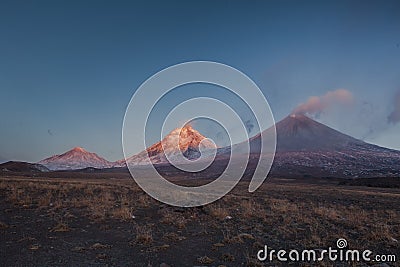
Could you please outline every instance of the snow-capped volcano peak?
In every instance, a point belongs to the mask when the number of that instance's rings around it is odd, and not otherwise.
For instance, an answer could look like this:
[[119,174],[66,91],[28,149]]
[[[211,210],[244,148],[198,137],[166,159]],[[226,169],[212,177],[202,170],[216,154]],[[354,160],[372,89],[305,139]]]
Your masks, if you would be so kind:
[[[166,156],[171,157],[181,152],[187,159],[197,159],[201,154],[200,150],[217,149],[216,145],[188,124],[183,127],[174,129],[159,142],[154,144],[145,150],[127,159],[128,164],[137,165],[153,163],[168,163],[168,160]],[[122,166],[126,164],[124,160],[119,160],[116,165]]]
[[88,152],[84,149],[81,147],[75,147],[69,151],[84,153],[90,153]]
[[[161,151],[163,148],[165,152],[170,151],[180,152],[179,151],[184,152],[190,149],[195,149],[199,150],[201,148],[216,148],[213,142],[212,142],[188,124],[181,128],[177,128],[172,131],[159,143],[155,144],[158,150],[160,145],[162,146]],[[153,144],[148,150],[154,146]]]
[[99,156],[95,153],[91,153],[80,147],[74,147],[74,148],[60,155],[55,155],[40,161],[38,163],[43,165],[51,170],[65,170],[80,169],[89,167],[100,168],[107,168],[113,166],[110,162]]

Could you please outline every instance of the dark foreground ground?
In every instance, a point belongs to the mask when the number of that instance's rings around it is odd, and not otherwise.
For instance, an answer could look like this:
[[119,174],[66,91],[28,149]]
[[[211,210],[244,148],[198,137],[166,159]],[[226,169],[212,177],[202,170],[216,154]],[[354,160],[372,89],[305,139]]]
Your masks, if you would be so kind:
[[256,252],[265,245],[274,249],[324,249],[330,246],[336,248],[336,239],[345,237],[350,249],[371,250],[376,254],[395,254],[398,262],[387,262],[388,266],[399,266],[400,248],[400,189],[372,187],[325,179],[289,179],[269,178],[256,193],[247,193],[247,182],[241,182],[229,195],[214,203],[201,208],[175,208],[158,202],[148,197],[129,177],[128,173],[82,174],[76,173],[49,174],[45,177],[26,177],[15,175],[1,175],[0,180],[0,266],[193,266],[369,266],[379,263],[329,262],[279,263],[276,258],[273,262],[258,262]]

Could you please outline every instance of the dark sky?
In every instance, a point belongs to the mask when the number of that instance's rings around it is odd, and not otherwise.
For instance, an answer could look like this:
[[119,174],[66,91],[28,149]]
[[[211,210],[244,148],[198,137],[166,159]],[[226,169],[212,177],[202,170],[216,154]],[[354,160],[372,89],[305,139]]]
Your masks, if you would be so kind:
[[[377,144],[400,149],[400,124],[388,123],[387,118],[396,107],[393,99],[400,87],[400,1],[153,1],[137,4],[133,1],[2,1],[0,5],[0,161],[9,160],[37,161],[53,154],[59,154],[75,146],[81,146],[110,160],[122,159],[121,131],[124,112],[133,93],[147,78],[166,67],[191,60],[210,60],[230,65],[244,72],[257,83],[270,103],[275,119],[279,120],[288,115],[297,105],[306,101],[311,96],[325,95],[329,90],[346,89],[354,95],[353,105],[342,108],[333,106],[318,116],[318,120],[344,132]],[[187,98],[194,92],[187,89],[183,94]]]

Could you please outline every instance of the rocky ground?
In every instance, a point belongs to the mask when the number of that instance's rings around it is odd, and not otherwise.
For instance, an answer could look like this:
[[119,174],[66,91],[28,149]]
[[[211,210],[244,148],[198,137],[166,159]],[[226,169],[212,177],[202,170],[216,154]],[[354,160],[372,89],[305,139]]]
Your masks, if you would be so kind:
[[[67,173],[48,175],[53,177],[31,177],[7,174],[0,177],[0,262],[2,266],[194,266],[287,266],[276,259],[271,262],[261,262],[257,260],[256,252],[266,245],[274,249],[323,249],[330,246],[335,247],[337,238],[345,238],[351,249],[369,249],[378,254],[395,254],[400,258],[400,189],[348,185],[334,179],[297,179],[271,178],[255,193],[247,193],[247,182],[242,182],[228,195],[215,203],[199,208],[177,208],[165,205],[150,198],[130,179],[128,173],[87,174],[74,172],[69,179]],[[323,262],[290,263],[294,266],[369,266],[377,263]],[[400,266],[398,262],[386,262],[390,266]],[[194,185],[197,181],[188,181]]]

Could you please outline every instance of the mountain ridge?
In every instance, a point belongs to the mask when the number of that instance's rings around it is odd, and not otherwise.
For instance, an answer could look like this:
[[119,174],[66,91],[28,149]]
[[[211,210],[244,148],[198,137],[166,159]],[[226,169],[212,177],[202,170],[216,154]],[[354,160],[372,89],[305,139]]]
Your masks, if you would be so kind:
[[[400,151],[371,144],[352,137],[303,115],[292,114],[275,124],[275,129],[271,127],[262,133],[270,136],[276,128],[276,152],[272,170],[272,174],[285,176],[308,175],[308,173],[316,173],[322,176],[366,177],[379,176],[400,176]],[[182,152],[187,159],[197,159],[200,155],[200,145],[207,150],[216,149],[215,145],[190,125],[183,127],[177,128],[172,131],[159,142],[152,145],[145,150],[131,156],[127,160],[123,159],[111,163],[94,153],[88,152],[82,148],[76,147],[60,155],[56,155],[38,162],[51,170],[65,170],[89,168],[96,168],[100,169],[116,167],[127,167],[126,162],[133,165],[160,164],[169,164],[165,154],[171,158]],[[249,139],[253,159],[256,159],[260,149],[261,133]],[[226,161],[230,152],[230,147],[218,148],[216,161]]]
[[50,170],[44,166],[40,164],[36,163],[32,163],[17,161],[9,161],[4,163],[0,164],[0,171],[5,172],[49,172]]

